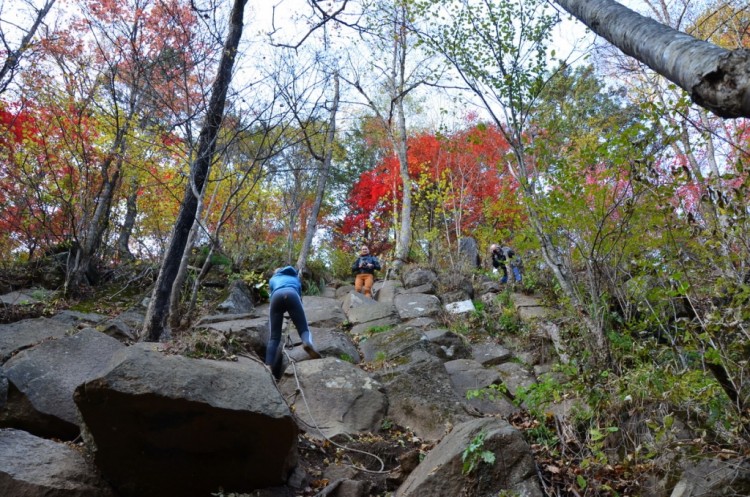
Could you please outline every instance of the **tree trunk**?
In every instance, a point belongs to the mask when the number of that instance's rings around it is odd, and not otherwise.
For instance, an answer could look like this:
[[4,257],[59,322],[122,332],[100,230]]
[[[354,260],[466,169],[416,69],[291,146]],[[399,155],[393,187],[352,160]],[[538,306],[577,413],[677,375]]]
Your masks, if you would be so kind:
[[402,200],[400,228],[397,238],[394,266],[397,271],[408,259],[411,237],[412,224],[411,220],[412,202],[412,186],[408,167],[406,122],[404,104],[406,79],[406,55],[407,51],[406,40],[406,13],[404,7],[400,7],[401,18],[395,20],[395,30],[393,60],[391,81],[393,86],[391,92],[395,109],[396,129],[391,134],[395,151],[399,161],[402,184]]
[[554,0],[557,4],[626,54],[635,58],[686,91],[695,103],[724,118],[750,117],[750,50],[742,49],[730,51],[673,29],[652,19],[643,16],[621,5],[613,0]]
[[191,168],[190,181],[186,188],[170,243],[165,254],[160,272],[157,279],[145,320],[142,339],[146,341],[158,341],[164,331],[171,292],[180,290],[173,287],[180,263],[195,217],[198,204],[197,193],[202,191],[215,153],[217,135],[222,122],[228,89],[231,82],[233,66],[243,28],[243,16],[247,0],[234,0],[230,20],[230,27],[217,73],[217,77],[213,85],[206,119],[198,140],[197,156]]
[[[74,265],[68,268],[68,273],[65,286],[65,293],[78,291],[79,288],[94,284],[97,278],[97,273],[94,267],[94,261],[102,239],[108,226],[112,202],[120,177],[121,162],[124,155],[126,129],[122,129],[116,138],[110,155],[102,165],[101,169],[103,178],[101,189],[96,198],[96,207],[93,214],[82,231],[83,237],[79,241]],[[115,164],[114,172],[109,175],[109,169]]]
[[135,225],[137,214],[137,197],[139,186],[136,178],[132,178],[130,186],[130,190],[126,202],[126,214],[118,239],[118,256],[120,261],[131,261],[135,258],[130,251],[129,247],[129,243],[133,228]]
[[317,227],[317,223],[325,191],[330,167],[332,160],[336,128],[336,116],[338,108],[340,95],[340,90],[338,71],[334,75],[334,98],[330,117],[328,130],[325,141],[325,155],[322,162],[321,169],[317,179],[317,188],[315,200],[310,214],[308,220],[305,238],[296,264],[300,275],[306,268],[306,263]]

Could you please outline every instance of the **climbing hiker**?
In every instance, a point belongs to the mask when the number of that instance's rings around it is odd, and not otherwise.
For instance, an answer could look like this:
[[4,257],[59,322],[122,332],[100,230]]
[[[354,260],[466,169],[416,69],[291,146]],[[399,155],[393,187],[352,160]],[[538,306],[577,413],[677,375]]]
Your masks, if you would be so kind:
[[500,279],[500,283],[506,284],[508,280],[508,272],[506,266],[506,261],[511,269],[515,282],[520,283],[522,280],[522,262],[521,260],[510,247],[506,246],[501,247],[495,243],[490,246],[493,268],[493,272],[497,273],[499,268],[503,274]]
[[355,275],[355,291],[362,293],[368,297],[372,297],[371,291],[374,280],[374,272],[381,269],[378,259],[370,254],[369,249],[365,244],[360,249],[359,255],[354,262],[352,266],[352,270]]
[[491,259],[494,273],[498,273],[498,270],[502,270],[503,275],[500,280],[501,283],[507,283],[507,270],[505,264],[506,258],[504,253],[502,249],[496,244],[492,244],[490,247],[491,255]]
[[266,350],[265,364],[269,366],[273,375],[277,379],[281,378],[282,357],[280,352],[281,336],[284,314],[288,313],[301,339],[303,348],[311,358],[316,359],[322,357],[313,345],[311,330],[309,329],[301,298],[302,294],[302,286],[296,269],[290,265],[285,267],[276,269],[269,281],[269,287],[271,292],[270,299],[269,321],[270,335]]

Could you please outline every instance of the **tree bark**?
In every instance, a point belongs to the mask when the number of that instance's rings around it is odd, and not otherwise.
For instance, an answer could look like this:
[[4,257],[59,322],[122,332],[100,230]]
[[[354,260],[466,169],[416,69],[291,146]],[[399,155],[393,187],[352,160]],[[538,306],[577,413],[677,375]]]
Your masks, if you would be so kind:
[[336,116],[338,108],[340,96],[340,88],[338,71],[334,75],[334,98],[331,111],[328,130],[325,141],[325,155],[322,162],[321,169],[317,179],[317,188],[315,200],[310,214],[308,219],[305,238],[296,264],[300,275],[306,268],[306,263],[310,250],[315,232],[328,178],[333,152],[336,129]]
[[135,225],[137,214],[137,197],[139,186],[136,178],[132,178],[130,186],[130,190],[126,202],[126,214],[118,239],[118,256],[121,261],[133,261],[134,257],[129,248],[129,243],[133,228]]
[[170,243],[165,254],[146,315],[142,337],[144,341],[159,341],[168,318],[168,308],[171,292],[180,290],[173,287],[180,263],[196,214],[198,203],[197,193],[202,191],[215,153],[217,135],[223,119],[227,93],[232,77],[232,71],[243,29],[243,16],[247,0],[234,0],[230,17],[230,28],[225,41],[224,48],[217,72],[217,77],[213,84],[206,119],[199,136],[197,156],[191,167],[190,181],[187,185]]
[[750,117],[750,50],[742,49],[730,51],[673,29],[652,19],[643,16],[621,5],[613,0],[554,0],[557,4],[626,54],[635,58],[686,91],[695,103],[724,118]]
[[43,6],[37,10],[35,19],[33,23],[21,40],[16,49],[9,49],[9,40],[5,38],[5,34],[0,31],[0,40],[6,51],[6,57],[0,69],[0,94],[4,93],[7,88],[12,81],[24,55],[31,45],[35,35],[47,15],[54,5],[55,0],[47,0]]

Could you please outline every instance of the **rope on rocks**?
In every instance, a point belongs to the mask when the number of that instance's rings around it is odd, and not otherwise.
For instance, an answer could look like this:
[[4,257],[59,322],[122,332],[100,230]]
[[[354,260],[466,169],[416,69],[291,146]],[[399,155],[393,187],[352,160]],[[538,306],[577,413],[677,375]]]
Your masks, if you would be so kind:
[[[371,470],[352,463],[351,466],[360,471],[373,474],[387,474],[393,470],[384,470],[385,465],[382,459],[375,454],[365,451],[344,446],[335,442],[325,435],[318,425],[316,420],[311,411],[299,379],[296,367],[296,362],[288,353],[284,348],[284,352],[292,368],[296,384],[296,393],[300,394],[308,414],[313,423],[313,426],[298,416],[295,416],[300,422],[315,429],[323,438],[336,447],[348,451],[354,452],[373,457],[380,463],[380,470]],[[291,342],[287,334],[287,343]]]

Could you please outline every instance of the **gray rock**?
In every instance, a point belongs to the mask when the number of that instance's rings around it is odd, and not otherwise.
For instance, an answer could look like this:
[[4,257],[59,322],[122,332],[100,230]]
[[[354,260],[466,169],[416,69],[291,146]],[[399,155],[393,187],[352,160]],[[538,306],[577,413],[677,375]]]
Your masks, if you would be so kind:
[[474,344],[472,347],[474,359],[485,367],[496,365],[506,362],[512,358],[512,354],[511,351],[501,345],[490,341],[479,344]]
[[389,303],[382,303],[373,301],[370,304],[351,307],[347,310],[346,315],[349,322],[353,324],[359,324],[382,319],[392,319],[395,323],[398,319],[398,313],[394,305]]
[[468,359],[458,359],[444,363],[453,387],[459,397],[466,403],[481,413],[507,416],[519,410],[511,402],[501,391],[490,389],[491,396],[486,396],[467,399],[467,392],[476,390],[485,389],[493,385],[502,385],[499,373],[485,368],[478,362]]
[[750,495],[750,465],[747,461],[737,460],[704,459],[696,463],[689,463],[683,473],[682,477],[673,490],[670,497],[725,497],[745,495]]
[[470,237],[464,237],[459,240],[459,253],[458,266],[465,270],[471,270],[480,267],[480,261],[478,244],[474,238]]
[[235,341],[249,351],[253,351],[259,355],[263,354],[270,335],[269,324],[269,320],[266,315],[265,317],[246,319],[241,319],[219,322],[212,322],[201,325],[198,328],[223,335],[224,339]]
[[257,311],[257,309],[253,309],[253,311],[248,313],[232,314],[217,314],[205,316],[199,319],[195,324],[196,327],[204,326],[215,323],[227,321],[246,320],[262,317]]
[[126,341],[136,341],[138,337],[136,331],[120,319],[116,318],[108,321],[99,328],[101,332],[116,339]]
[[254,305],[251,297],[251,293],[246,283],[241,280],[234,280],[229,287],[229,294],[226,300],[217,306],[218,311],[230,314],[240,314],[252,312]]
[[377,289],[376,294],[378,302],[388,303],[392,303],[395,296],[403,291],[403,284],[397,280],[386,280],[374,283],[373,290]]
[[470,344],[461,336],[447,329],[431,329],[423,332],[423,336],[438,348],[432,348],[438,358],[448,361],[461,358],[468,358],[472,357],[472,352]]
[[1,426],[21,428],[40,436],[72,440],[80,435],[81,420],[73,399],[74,390],[78,385],[99,375],[109,367],[109,362],[116,353],[125,348],[120,342],[88,327],[75,335],[46,341],[32,348],[19,353],[4,364],[3,369],[11,386],[6,409],[0,412]]
[[42,496],[67,497],[115,497],[112,489],[101,479],[96,470],[84,457],[81,453],[64,444],[40,438],[23,431],[12,429],[0,429],[0,495],[11,497],[38,497]]
[[20,306],[36,304],[45,301],[46,299],[52,292],[44,290],[32,289],[23,289],[25,290],[13,291],[0,296],[0,303],[9,306]]
[[363,335],[370,335],[374,330],[383,331],[383,329],[387,329],[392,328],[400,322],[400,318],[391,316],[389,317],[362,323],[355,325],[349,330],[351,334],[356,336]]
[[431,270],[418,268],[407,272],[403,277],[404,288],[407,289],[427,284],[431,284],[436,282],[438,278],[435,272]]
[[96,313],[86,313],[69,310],[63,310],[50,318],[72,326],[78,326],[85,325],[92,326],[100,323],[106,320],[108,316]]
[[60,338],[64,336],[69,332],[74,331],[74,327],[59,321],[47,318],[34,318],[18,321],[13,323],[0,325],[0,363],[3,363],[15,353],[45,340],[52,338]]
[[123,497],[144,497],[192,495],[208,495],[222,488],[227,492],[248,492],[254,489],[279,485],[285,482],[296,462],[297,427],[287,405],[266,368],[259,361],[245,360],[228,362],[193,359],[130,348],[119,353],[109,372],[78,387],[74,398],[87,428],[83,436],[94,455],[95,461],[102,474]]
[[[288,368],[280,384],[280,388],[285,397],[291,399],[290,405],[302,423],[301,428],[317,437],[324,436],[329,438],[339,434],[354,434],[364,432],[378,433],[388,407],[388,401],[380,384],[359,368],[347,362],[332,358],[297,363],[294,373]],[[298,395],[294,395],[298,388],[304,392],[304,398]]]
[[470,416],[463,406],[462,401],[455,392],[442,362],[422,349],[413,350],[410,355],[388,363],[380,370],[374,372],[375,378],[383,384],[389,400],[388,418],[403,426],[411,428],[418,437],[433,441],[442,438],[455,424],[468,420]]
[[338,287],[335,291],[335,298],[338,299],[342,299],[349,293],[354,291],[354,285],[348,284]]
[[406,288],[402,289],[398,294],[435,294],[437,290],[436,282],[429,282],[414,287]]
[[[355,364],[361,362],[360,354],[350,337],[346,334],[335,329],[329,328],[318,328],[310,327],[314,345],[318,352],[324,357],[331,357],[341,359]],[[293,360],[301,361],[309,359],[308,355],[301,346],[301,340],[296,330],[290,330],[290,338],[295,348],[288,352]]]
[[493,367],[500,375],[503,383],[507,388],[510,395],[514,398],[519,387],[529,387],[537,381],[533,374],[524,366],[515,362],[506,362]]
[[[522,435],[505,420],[493,417],[474,420],[458,425],[435,447],[397,490],[396,497],[448,496],[471,495],[475,497],[495,497],[505,490],[514,495],[529,497],[543,497],[537,477],[533,455]],[[478,462],[474,474],[464,475],[462,471],[463,466],[462,455],[471,442],[480,434],[484,434],[484,441],[481,450],[491,451],[495,456],[495,464]]]
[[346,319],[339,300],[324,297],[310,296],[303,296],[303,303],[307,320],[309,325],[324,328],[336,327],[342,324]]
[[394,297],[394,303],[401,319],[406,320],[421,317],[425,317],[438,315],[442,310],[442,306],[439,299],[435,295],[417,294],[401,294]]
[[377,301],[369,297],[366,297],[363,293],[356,292],[352,290],[343,296],[341,307],[344,313],[348,314],[351,309],[362,306],[366,306],[373,305],[377,303]]

